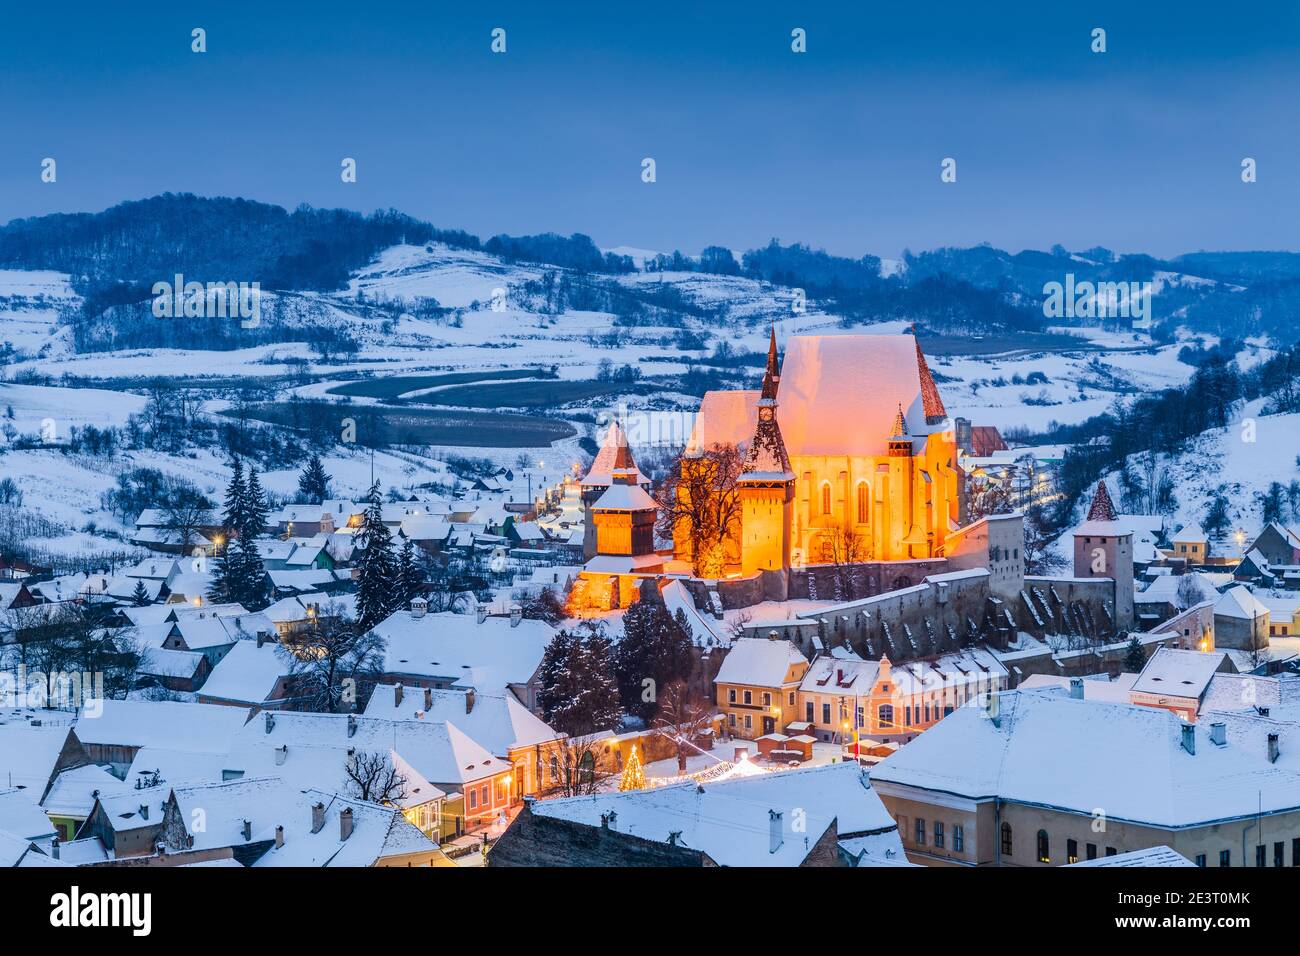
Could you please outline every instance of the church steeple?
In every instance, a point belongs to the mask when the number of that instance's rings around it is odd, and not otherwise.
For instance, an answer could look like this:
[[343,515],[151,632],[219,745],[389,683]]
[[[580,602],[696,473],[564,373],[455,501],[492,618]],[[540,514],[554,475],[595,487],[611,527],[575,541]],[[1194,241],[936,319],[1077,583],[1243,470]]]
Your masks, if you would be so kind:
[[900,403],[897,408],[897,412],[887,441],[888,453],[890,457],[911,457],[913,449],[911,440],[908,436],[907,424]]
[[761,398],[775,401],[779,387],[780,375],[778,363],[777,346],[775,335],[775,326],[773,325],[770,332],[769,348],[766,367],[762,387]]
[[1113,503],[1104,480],[1098,482],[1087,516],[1087,521],[1117,521],[1117,514]]

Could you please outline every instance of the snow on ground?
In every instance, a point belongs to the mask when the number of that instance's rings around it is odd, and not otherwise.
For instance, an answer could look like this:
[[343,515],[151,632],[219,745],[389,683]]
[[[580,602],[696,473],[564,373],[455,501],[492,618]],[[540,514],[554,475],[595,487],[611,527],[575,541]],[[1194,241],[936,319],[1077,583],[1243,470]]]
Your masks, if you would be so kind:
[[70,287],[67,275],[49,271],[0,270],[0,351],[7,342],[20,354],[36,354],[44,350],[50,353],[60,353],[68,350],[67,337],[57,329],[60,309],[76,307],[80,300]]
[[[12,422],[19,434],[38,434],[42,432],[42,422],[53,421],[56,440],[66,439],[72,426],[93,425],[97,427],[123,426],[131,414],[138,413],[146,403],[144,396],[101,389],[74,389],[0,382],[0,430],[6,422]],[[0,448],[4,443],[4,437],[0,434]]]

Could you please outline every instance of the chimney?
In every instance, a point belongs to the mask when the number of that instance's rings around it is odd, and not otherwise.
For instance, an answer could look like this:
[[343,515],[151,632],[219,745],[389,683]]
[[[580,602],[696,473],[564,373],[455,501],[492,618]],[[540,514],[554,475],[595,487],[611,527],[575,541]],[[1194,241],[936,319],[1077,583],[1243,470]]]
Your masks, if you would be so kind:
[[1270,708],[1265,706],[1261,706],[1256,708],[1259,716],[1266,717],[1270,717]]
[[427,602],[424,598],[416,597],[411,600],[410,605],[410,611],[412,618],[422,618],[427,613]]
[[285,744],[275,748],[274,753],[275,764],[279,766],[283,765],[287,758],[287,744]]
[[282,848],[284,844],[284,829],[283,825],[277,825],[275,829],[275,844],[276,848]]
[[60,860],[60,840],[56,835],[51,842],[51,848],[52,858],[56,860]]
[[465,693],[465,711],[467,715],[471,713],[473,709],[475,701],[475,692],[473,688],[468,688]]
[[1226,745],[1226,723],[1222,721],[1217,721],[1210,724],[1210,738],[1213,743],[1218,746],[1222,746]]
[[273,714],[268,710],[265,714],[265,733],[270,734],[274,728],[275,722]]
[[318,802],[312,806],[312,833],[317,833],[323,828],[325,819],[325,807],[322,802]]
[[139,813],[141,818],[147,820],[149,815],[149,809],[147,804],[140,804],[138,808]]
[[353,831],[353,811],[351,807],[347,807],[340,811],[340,840],[345,841],[350,837]]
[[517,627],[522,619],[522,608],[517,604],[512,604],[510,608],[510,623],[511,627]]
[[403,685],[399,681],[394,688],[394,707],[400,707],[403,699],[404,691]]
[[347,717],[347,735],[349,739],[355,735],[357,728],[357,722],[355,714],[349,714]]
[[263,648],[268,636],[264,630],[258,630],[256,637],[256,645],[258,649]]
[[483,604],[479,604],[476,609],[477,624],[483,624],[486,620],[488,608]]
[[1070,698],[1080,700],[1085,699],[1084,685],[1082,677],[1070,677],[1069,687],[1070,689]]
[[1267,738],[1268,748],[1268,759],[1270,763],[1275,763],[1280,755],[1280,736],[1276,733],[1270,733]]
[[1185,723],[1181,727],[1181,746],[1191,755],[1195,755],[1195,742],[1194,725]]
[[252,828],[250,819],[244,819],[242,822],[242,833],[244,841],[247,842],[251,841]]
[[424,711],[427,712],[432,709],[432,689],[427,687],[424,690]]
[[769,853],[773,854],[777,852],[783,844],[783,836],[782,813],[775,810],[769,809]]

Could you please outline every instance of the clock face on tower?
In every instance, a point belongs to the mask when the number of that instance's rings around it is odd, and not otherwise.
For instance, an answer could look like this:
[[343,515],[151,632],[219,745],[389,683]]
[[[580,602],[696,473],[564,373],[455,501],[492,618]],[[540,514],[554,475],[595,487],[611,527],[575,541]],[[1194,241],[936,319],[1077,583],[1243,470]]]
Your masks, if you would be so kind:
[[762,421],[771,421],[773,418],[773,410],[767,406],[759,410],[759,416]]

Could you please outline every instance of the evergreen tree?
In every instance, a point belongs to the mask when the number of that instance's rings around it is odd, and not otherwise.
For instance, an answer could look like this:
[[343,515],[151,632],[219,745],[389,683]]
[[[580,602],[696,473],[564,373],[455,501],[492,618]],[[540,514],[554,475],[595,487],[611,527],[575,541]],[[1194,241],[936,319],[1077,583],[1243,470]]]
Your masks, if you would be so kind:
[[677,681],[688,681],[694,668],[694,654],[690,632],[660,604],[647,601],[638,601],[624,613],[624,636],[617,646],[614,672],[625,711],[646,720],[653,718],[658,709],[657,698],[659,690]]
[[1220,534],[1228,528],[1230,523],[1229,502],[1221,491],[1216,491],[1208,507],[1202,526],[1207,535],[1212,536]]
[[247,480],[246,495],[245,523],[239,530],[242,537],[252,539],[261,535],[265,529],[269,508],[267,497],[261,486],[256,469],[250,467]]
[[560,630],[544,651],[540,674],[541,687],[538,698],[545,720],[556,729],[573,737],[611,731],[619,725],[621,716],[618,690],[614,677],[612,645],[600,632],[583,635]]
[[628,761],[623,770],[619,786],[619,791],[640,790],[645,789],[647,784],[643,766],[634,743]]
[[357,588],[356,609],[358,630],[366,631],[387,617],[394,607],[394,583],[398,568],[391,546],[391,533],[383,521],[378,481],[370,487],[367,498],[368,505],[355,538],[355,561],[357,569]]
[[146,589],[143,580],[138,580],[132,595],[132,599],[134,607],[144,607],[151,603]]
[[1128,643],[1124,659],[1124,671],[1136,674],[1142,670],[1146,662],[1145,652],[1137,636],[1133,635]]
[[397,573],[394,584],[393,611],[409,607],[411,600],[420,594],[424,580],[411,539],[405,538],[397,558]]
[[333,477],[325,472],[319,454],[313,453],[299,477],[298,485],[300,501],[311,503],[315,503],[323,501],[329,498],[329,483]]
[[209,599],[217,603],[237,603],[250,610],[260,610],[267,606],[265,569],[255,541],[265,524],[267,503],[255,470],[251,468],[245,480],[241,461],[237,458],[232,465],[232,478],[227,489],[223,522],[223,533],[214,567],[213,582],[209,590]]

